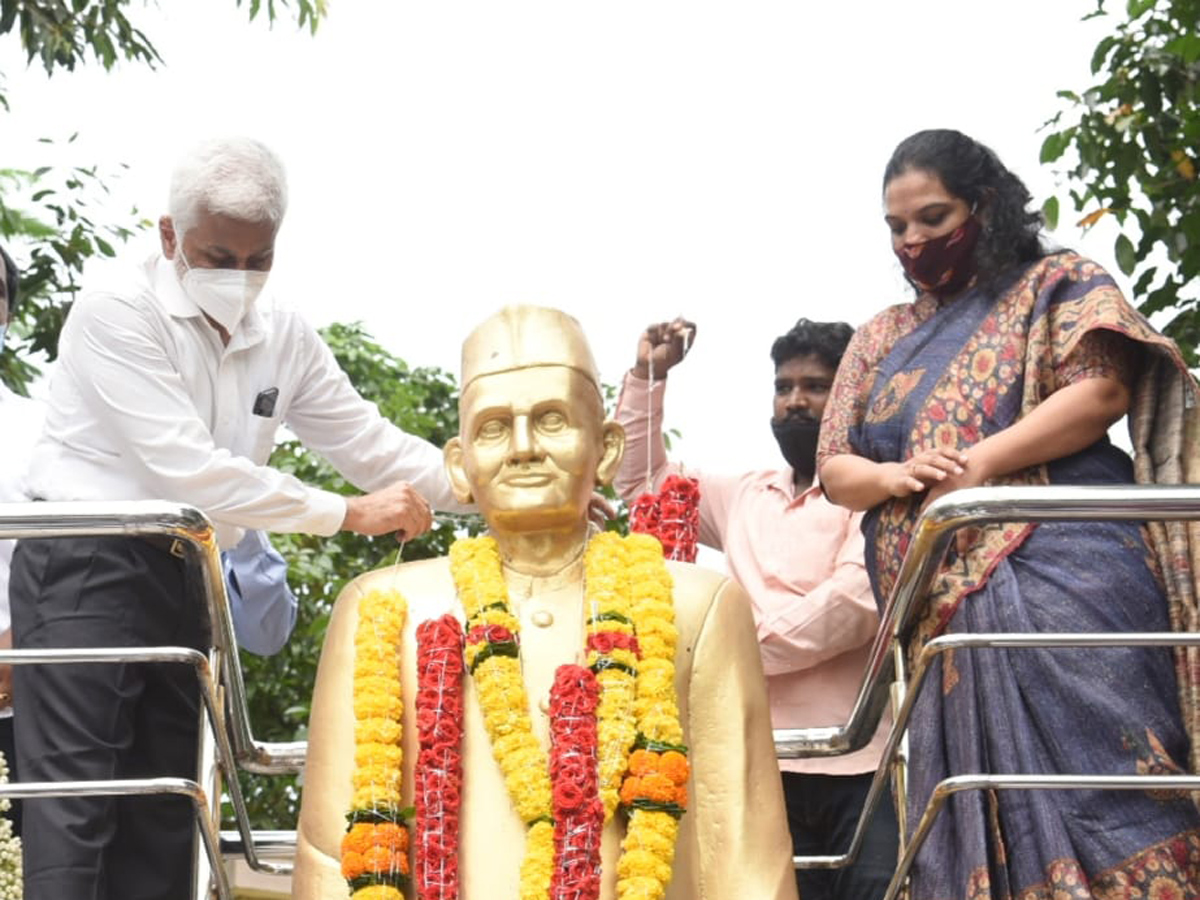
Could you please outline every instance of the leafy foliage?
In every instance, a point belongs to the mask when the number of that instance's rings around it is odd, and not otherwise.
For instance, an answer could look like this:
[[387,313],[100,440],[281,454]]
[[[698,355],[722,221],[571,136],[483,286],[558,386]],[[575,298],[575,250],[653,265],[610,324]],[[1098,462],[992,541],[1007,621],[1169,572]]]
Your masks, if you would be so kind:
[[[93,258],[114,256],[114,245],[150,224],[134,210],[117,225],[106,224],[95,217],[96,205],[108,191],[105,181],[113,176],[89,165],[63,168],[42,167],[31,171],[0,168],[0,238],[21,265],[22,303],[10,330],[23,341],[22,352],[0,354],[0,380],[22,394],[39,371],[28,357],[29,353],[54,360],[62,324],[76,295],[85,264]],[[154,67],[163,61],[149,37],[130,20],[129,8],[143,5],[130,0],[0,0],[0,39],[15,31],[30,64],[37,59],[48,74],[93,61],[109,70],[121,59]],[[327,0],[265,0],[235,0],[252,21],[264,12],[271,23],[287,12],[302,26],[314,32],[327,11]],[[0,72],[0,107],[9,108],[3,76]]]
[[[289,581],[299,600],[298,624],[286,647],[277,655],[266,659],[243,652],[241,659],[247,687],[247,702],[256,737],[268,740],[304,740],[317,664],[334,599],[348,582],[360,574],[398,561],[398,546],[391,537],[373,538],[342,532],[330,538],[301,534],[272,535],[273,542],[289,563]],[[334,324],[321,331],[339,363],[361,394],[378,405],[382,414],[407,431],[441,445],[458,431],[456,383],[451,375],[437,368],[411,368],[373,341],[360,324]],[[297,819],[299,793],[294,779],[241,774],[253,825],[259,828],[287,827]],[[269,464],[313,485],[344,494],[354,490],[329,464],[292,440],[278,446]],[[479,518],[438,516],[433,531],[403,545],[399,558],[405,561],[446,555],[458,528],[476,534],[483,525]]]
[[[134,0],[0,0],[0,37],[16,28],[28,61],[39,60],[48,75],[59,69],[74,70],[77,65],[93,59],[109,70],[122,59],[154,67],[163,61],[149,37],[131,21],[127,13]],[[285,8],[293,13],[299,26],[314,32],[327,11],[327,0],[266,0],[266,15],[272,24]],[[263,9],[263,0],[237,0],[237,6],[246,6],[250,20],[254,20]],[[1,92],[0,103],[7,105]]]
[[[109,191],[105,181],[113,176],[100,173],[96,167],[40,168],[33,171],[0,168],[0,238],[21,266],[20,304],[10,325],[9,347],[21,339],[21,351],[0,354],[0,380],[22,395],[39,372],[29,356],[38,354],[52,361],[56,356],[59,333],[78,290],[85,263],[95,258],[115,256],[114,244],[124,241],[151,223],[131,211],[127,226],[102,224],[93,213]],[[24,259],[19,246],[27,247],[28,259]]]
[[[1188,284],[1200,274],[1200,184],[1197,180],[1196,148],[1200,145],[1200,0],[1127,0],[1124,20],[1095,46],[1090,67],[1097,82],[1082,92],[1059,91],[1069,107],[1046,124],[1055,129],[1046,136],[1041,149],[1042,162],[1073,161],[1066,173],[1072,186],[1068,192],[1076,209],[1087,214],[1078,223],[1086,229],[1108,215],[1121,227],[1114,249],[1119,269],[1135,281],[1133,293],[1140,309],[1148,315],[1171,309],[1176,313],[1164,330],[1178,342],[1191,364],[1198,361],[1196,349],[1200,339],[1200,312],[1197,291]],[[1058,215],[1058,199],[1051,199],[1043,209],[1052,228]],[[1097,0],[1097,8],[1087,18],[1106,15],[1105,0]]]

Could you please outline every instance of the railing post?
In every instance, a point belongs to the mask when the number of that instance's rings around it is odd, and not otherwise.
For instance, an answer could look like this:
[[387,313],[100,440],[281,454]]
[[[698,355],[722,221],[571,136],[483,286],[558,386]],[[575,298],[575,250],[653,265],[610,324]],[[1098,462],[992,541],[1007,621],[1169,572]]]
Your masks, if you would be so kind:
[[[899,853],[903,854],[907,835],[907,806],[908,754],[909,743],[906,731],[897,746],[891,761],[892,779],[892,796],[897,816],[899,840]],[[894,663],[894,680],[891,687],[892,715],[894,723],[899,721],[908,689],[908,673],[904,650],[899,641],[893,647]]]

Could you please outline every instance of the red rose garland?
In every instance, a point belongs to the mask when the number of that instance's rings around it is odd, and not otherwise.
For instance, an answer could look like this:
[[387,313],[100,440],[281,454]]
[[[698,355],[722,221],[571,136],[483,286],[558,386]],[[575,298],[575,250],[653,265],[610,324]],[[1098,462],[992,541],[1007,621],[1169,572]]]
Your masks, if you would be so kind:
[[664,481],[658,494],[644,493],[635,500],[630,510],[630,531],[655,536],[662,545],[664,558],[671,560],[694,562],[696,558],[699,521],[699,491],[698,480],[680,475],[669,475]]
[[550,900],[598,900],[600,895],[601,835],[604,822],[604,809],[599,792],[596,709],[599,698],[599,684],[590,669],[574,665],[563,665],[558,668],[550,697],[551,748],[549,762],[552,783],[555,827],[555,865],[550,887]]
[[459,837],[459,815],[463,779],[461,749],[463,729],[463,633],[460,623],[453,615],[447,614],[438,619],[425,621],[416,630],[418,682],[416,709],[419,749],[414,772],[415,837],[415,877],[418,896],[425,900],[457,900],[459,893],[458,851]]

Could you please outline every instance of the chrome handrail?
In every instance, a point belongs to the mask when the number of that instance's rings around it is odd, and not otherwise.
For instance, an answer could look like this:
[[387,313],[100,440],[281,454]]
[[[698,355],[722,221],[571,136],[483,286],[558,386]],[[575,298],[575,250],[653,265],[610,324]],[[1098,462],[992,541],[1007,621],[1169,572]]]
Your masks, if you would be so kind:
[[896,900],[918,852],[923,845],[940,810],[953,794],[971,790],[1112,790],[1135,791],[1168,790],[1200,791],[1200,776],[1160,775],[1102,775],[1094,776],[1072,775],[993,775],[974,774],[947,777],[936,786],[923,812],[916,831],[900,860],[882,900]]
[[235,757],[244,770],[257,774],[290,774],[302,771],[307,742],[268,742],[254,740],[248,717],[244,682],[236,654],[236,641],[225,595],[223,572],[212,526],[203,513],[193,507],[162,501],[122,501],[86,502],[0,503],[0,539],[158,535],[177,538],[194,546],[198,551],[211,620],[214,646],[224,653],[223,674],[227,687],[232,715],[228,720]]
[[116,779],[103,782],[32,782],[0,784],[0,798],[20,799],[53,798],[87,796],[155,796],[165,794],[176,794],[186,797],[192,802],[197,823],[219,896],[223,900],[232,900],[233,894],[221,855],[219,834],[209,815],[207,794],[197,782],[182,778],[162,777],[141,779]]
[[[294,857],[297,841],[297,832],[293,830],[254,830],[253,835],[255,847],[260,856],[288,859]],[[220,834],[222,855],[227,859],[245,858],[245,845],[240,832],[223,830]]]
[[942,635],[929,641],[919,655],[902,704],[897,713],[881,756],[881,763],[875,772],[849,846],[845,853],[837,855],[792,857],[795,867],[803,869],[839,868],[853,864],[864,842],[867,825],[883,797],[888,781],[889,765],[906,731],[913,708],[923,689],[927,675],[936,657],[953,650],[970,649],[1033,648],[1047,649],[1086,648],[1200,646],[1200,634],[1185,634],[1173,632],[1115,633],[978,633]]
[[[842,755],[864,747],[874,734],[888,700],[888,691],[895,669],[894,654],[903,643],[942,564],[954,532],[963,527],[991,522],[1104,521],[1175,521],[1200,519],[1200,486],[1123,486],[983,487],[954,492],[932,502],[919,519],[883,615],[851,716],[844,726],[774,730],[777,755],[783,759]],[[882,797],[891,761],[902,740],[911,711],[923,687],[926,671],[936,655],[953,648],[1157,646],[1200,646],[1200,635],[1164,633],[989,634],[944,635],[930,641],[922,650],[865,801],[847,852],[840,855],[792,857],[796,868],[836,868],[852,863],[861,848],[867,823]],[[909,867],[916,850],[911,844],[904,848]],[[888,900],[894,897],[898,881],[889,886]]]
[[953,492],[933,501],[915,525],[912,538],[873,643],[863,681],[847,723],[839,726],[774,730],[777,755],[785,759],[844,755],[862,748],[872,739],[886,705],[893,672],[893,642],[903,639],[914,622],[917,611],[939,570],[954,532],[961,527],[1007,521],[1037,522],[1102,520],[1119,521],[1200,519],[1200,486],[1129,486],[980,487]]
[[[270,874],[290,874],[291,864],[266,862],[258,857],[237,772],[239,766],[249,772],[274,774],[299,771],[303,758],[304,741],[275,744],[255,741],[250,729],[244,687],[219,554],[213,527],[204,515],[192,507],[160,501],[115,501],[107,502],[43,502],[0,505],[0,538],[39,539],[70,537],[138,536],[155,535],[177,538],[195,548],[209,615],[213,656],[227,693],[227,708],[220,707],[213,694],[209,658],[190,648],[103,648],[87,650],[6,651],[0,658],[13,664],[71,662],[145,661],[146,652],[183,654],[168,662],[192,662],[197,668],[203,698],[210,719],[227,790],[251,869]],[[202,670],[188,654],[195,654],[204,660]]]

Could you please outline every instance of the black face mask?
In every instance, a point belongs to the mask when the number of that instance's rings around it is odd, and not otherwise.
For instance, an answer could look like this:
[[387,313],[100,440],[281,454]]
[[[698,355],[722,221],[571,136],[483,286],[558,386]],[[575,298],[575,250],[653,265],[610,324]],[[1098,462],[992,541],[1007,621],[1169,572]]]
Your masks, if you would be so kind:
[[816,451],[820,424],[819,420],[795,416],[791,416],[781,421],[772,418],[771,427],[784,458],[796,473],[798,482],[811,482],[815,474]]

